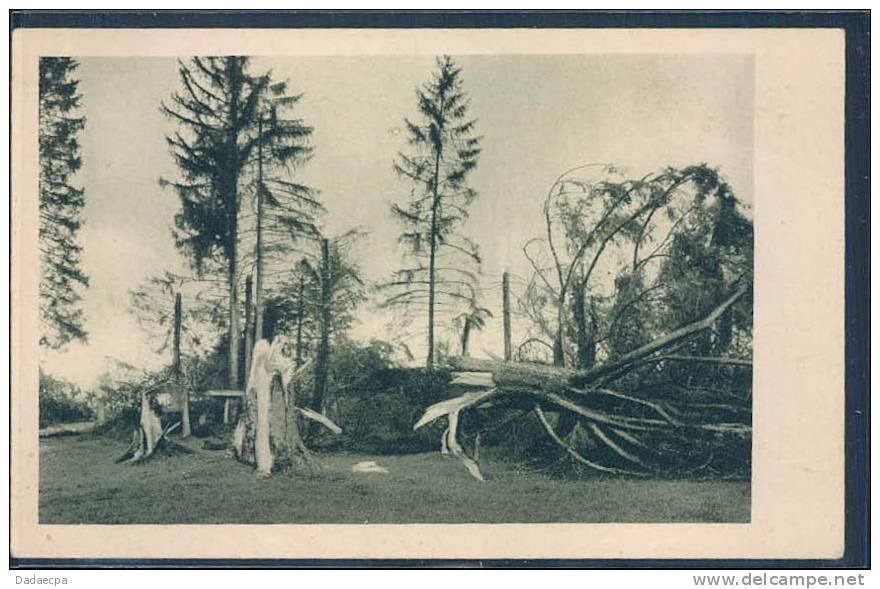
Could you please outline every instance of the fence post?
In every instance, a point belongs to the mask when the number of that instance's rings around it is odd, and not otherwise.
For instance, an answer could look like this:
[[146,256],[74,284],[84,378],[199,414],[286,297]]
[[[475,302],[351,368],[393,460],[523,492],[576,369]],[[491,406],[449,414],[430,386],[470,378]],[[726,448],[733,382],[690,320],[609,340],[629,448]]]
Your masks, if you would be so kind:
[[504,271],[502,279],[503,301],[503,319],[504,341],[504,357],[505,361],[512,361],[512,344],[511,329],[510,306],[510,288],[509,271]]
[[175,296],[174,319],[173,351],[174,373],[175,386],[181,406],[181,419],[182,423],[181,438],[188,438],[191,434],[191,430],[189,406],[189,393],[188,388],[184,385],[182,377],[181,354],[182,302],[181,294],[178,292]]

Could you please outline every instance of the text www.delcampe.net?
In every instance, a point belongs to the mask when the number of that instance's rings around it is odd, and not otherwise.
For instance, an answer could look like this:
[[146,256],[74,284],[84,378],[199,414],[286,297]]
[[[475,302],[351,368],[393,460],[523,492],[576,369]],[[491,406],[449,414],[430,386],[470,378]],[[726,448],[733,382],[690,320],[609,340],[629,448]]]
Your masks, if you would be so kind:
[[793,586],[809,588],[819,586],[864,586],[864,574],[842,575],[772,574],[767,572],[758,574],[749,573],[742,575],[693,575],[693,584],[697,586]]

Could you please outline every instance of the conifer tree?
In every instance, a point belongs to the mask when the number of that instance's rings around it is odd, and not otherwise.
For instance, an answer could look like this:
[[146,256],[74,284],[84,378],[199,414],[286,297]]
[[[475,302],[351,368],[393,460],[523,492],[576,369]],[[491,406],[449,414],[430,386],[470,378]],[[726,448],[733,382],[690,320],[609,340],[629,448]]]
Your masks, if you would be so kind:
[[78,91],[79,80],[72,76],[79,64],[69,57],[43,57],[39,63],[39,219],[39,241],[41,264],[41,275],[39,303],[41,328],[40,345],[51,348],[58,348],[73,340],[86,341],[81,305],[81,289],[88,286],[88,279],[81,269],[82,247],[78,241],[84,203],[84,190],[73,185],[73,177],[82,165],[78,135],[85,127],[85,119],[77,115],[81,97]]
[[[181,87],[161,109],[165,114],[180,125],[180,130],[166,138],[180,173],[180,179],[172,181],[163,180],[161,184],[172,186],[180,198],[182,208],[175,218],[174,233],[177,245],[189,256],[197,275],[220,273],[225,275],[228,291],[228,378],[231,389],[239,386],[239,341],[241,336],[239,290],[243,258],[241,243],[249,228],[242,220],[242,204],[248,190],[255,190],[265,198],[269,192],[265,179],[253,180],[258,155],[263,154],[271,166],[289,167],[307,158],[310,150],[306,142],[312,130],[300,121],[281,114],[300,98],[288,94],[286,83],[273,83],[270,73],[255,75],[250,72],[250,60],[245,57],[195,57],[179,65]],[[308,195],[292,182],[285,192],[297,195]],[[296,224],[294,211],[288,217],[295,218],[286,225]],[[268,196],[286,190],[281,187]],[[271,197],[270,206],[278,199]]]
[[437,58],[437,68],[430,81],[416,90],[418,117],[414,120],[405,119],[409,150],[400,153],[393,166],[397,174],[412,184],[411,197],[405,204],[392,204],[392,214],[404,225],[400,240],[407,248],[407,266],[397,271],[384,288],[391,291],[384,305],[403,305],[427,311],[427,368],[433,368],[435,349],[435,327],[438,307],[449,315],[458,307],[466,306],[476,299],[476,274],[480,261],[476,245],[456,231],[468,215],[468,208],[476,196],[476,191],[468,186],[467,180],[470,173],[477,165],[480,152],[480,137],[475,135],[475,120],[468,118],[469,101],[463,89],[461,70],[449,56]]

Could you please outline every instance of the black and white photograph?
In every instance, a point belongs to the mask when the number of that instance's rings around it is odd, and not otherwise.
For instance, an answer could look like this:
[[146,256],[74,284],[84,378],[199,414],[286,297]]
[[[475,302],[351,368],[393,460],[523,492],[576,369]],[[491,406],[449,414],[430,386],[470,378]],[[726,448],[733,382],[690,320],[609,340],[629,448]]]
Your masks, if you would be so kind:
[[[155,33],[163,48],[107,30],[105,46],[80,37],[28,53],[33,107],[30,191],[18,193],[33,209],[33,238],[13,254],[35,262],[12,304],[34,307],[29,365],[37,390],[14,398],[32,408],[34,428],[13,456],[30,480],[16,495],[43,544],[77,531],[100,534],[81,549],[100,557],[131,526],[158,535],[267,526],[291,532],[290,546],[264,536],[247,555],[355,554],[327,552],[335,533],[365,534],[428,529],[449,545],[464,541],[469,529],[486,533],[601,524],[620,534],[667,534],[658,553],[694,558],[704,533],[771,555],[824,554],[842,538],[842,526],[825,524],[827,539],[768,523],[795,513],[790,493],[808,490],[842,513],[842,490],[827,473],[843,462],[842,446],[825,442],[842,431],[842,363],[813,361],[843,336],[825,331],[838,304],[835,289],[800,285],[842,276],[842,266],[823,262],[843,245],[830,225],[827,238],[806,233],[841,209],[773,185],[770,171],[792,180],[789,154],[771,150],[775,136],[802,153],[810,143],[782,130],[813,122],[815,189],[833,193],[839,176],[835,84],[782,117],[774,109],[837,68],[839,53],[772,86],[767,67],[786,68],[769,35],[745,44],[704,31],[636,45],[637,34],[577,31],[590,50],[531,32],[519,50],[514,32],[497,33],[504,43],[468,44],[469,37],[341,32],[313,50],[298,32],[272,31],[299,50],[258,50],[256,29],[249,36],[205,37],[187,47],[185,31]],[[589,557],[596,526],[570,529],[564,557]],[[501,543],[485,552],[439,552],[465,558],[519,556]],[[400,548],[400,553],[433,556],[431,536]],[[609,535],[597,554],[631,554]],[[366,556],[399,552],[360,540]],[[766,545],[746,540],[756,528],[772,530]],[[144,556],[180,557],[169,544]],[[805,47],[806,37],[793,37],[779,52]],[[525,532],[524,546],[547,537]],[[837,518],[832,507],[813,524]],[[834,50],[837,36],[818,39]],[[802,270],[821,262],[823,274]],[[840,394],[826,387],[840,377]],[[814,443],[833,458],[810,452]]]
[[264,58],[241,56],[186,56],[179,59],[46,57],[40,60],[40,341],[40,522],[85,524],[216,523],[748,522],[750,515],[752,308],[752,148],[753,62],[748,56],[440,56],[414,58]]

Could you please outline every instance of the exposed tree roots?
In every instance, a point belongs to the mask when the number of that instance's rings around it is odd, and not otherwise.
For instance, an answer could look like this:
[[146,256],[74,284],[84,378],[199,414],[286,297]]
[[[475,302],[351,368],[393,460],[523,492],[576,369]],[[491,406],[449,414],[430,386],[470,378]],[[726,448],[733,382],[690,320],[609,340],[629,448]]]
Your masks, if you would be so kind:
[[[465,454],[456,438],[460,412],[478,407],[491,399],[493,407],[530,407],[547,436],[572,461],[598,473],[632,476],[681,476],[710,470],[715,463],[747,467],[751,437],[751,415],[750,394],[741,396],[678,385],[666,386],[647,384],[640,378],[629,378],[639,366],[646,368],[664,363],[708,365],[714,370],[750,370],[751,362],[745,359],[707,356],[670,355],[669,351],[691,336],[709,329],[730,306],[747,292],[744,286],[724,300],[704,318],[684,326],[625,355],[589,370],[582,371],[539,365],[464,357],[451,359],[452,367],[460,372],[452,382],[480,389],[430,406],[416,423],[415,429],[445,415],[449,423],[442,440],[441,452],[459,457],[474,477],[483,480],[477,463]],[[572,416],[575,426],[563,435],[556,431],[546,412]]]

